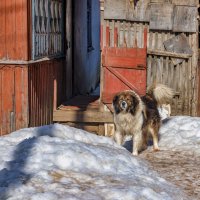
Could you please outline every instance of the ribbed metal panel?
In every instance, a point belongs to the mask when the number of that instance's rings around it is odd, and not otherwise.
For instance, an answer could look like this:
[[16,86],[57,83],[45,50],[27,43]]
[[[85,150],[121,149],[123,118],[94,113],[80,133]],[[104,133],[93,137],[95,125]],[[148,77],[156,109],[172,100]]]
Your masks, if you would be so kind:
[[64,69],[64,60],[54,60],[52,61],[47,61],[31,65],[28,72],[29,82],[29,119],[30,123],[29,126],[37,126],[52,123],[53,114],[53,110],[61,103],[65,96],[66,91],[65,90],[65,80],[63,75],[65,74]]

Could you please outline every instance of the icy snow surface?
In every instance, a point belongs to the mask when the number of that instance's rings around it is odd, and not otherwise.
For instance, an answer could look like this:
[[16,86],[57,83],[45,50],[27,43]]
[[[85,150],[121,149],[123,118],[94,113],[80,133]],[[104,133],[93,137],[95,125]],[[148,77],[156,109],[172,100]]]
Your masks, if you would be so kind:
[[[54,200],[58,199],[61,200],[65,199],[70,200],[102,200],[106,199],[119,200],[168,200],[172,199],[176,200],[187,199],[182,192],[170,183],[159,177],[157,173],[151,170],[148,163],[141,158],[132,156],[127,150],[114,143],[112,139],[98,136],[87,132],[66,126],[55,124],[56,125],[45,126],[37,128],[22,129],[11,134],[0,138],[0,199],[18,200]],[[161,148],[172,149],[188,148],[195,145],[195,152],[200,154],[200,119],[187,117],[174,117],[165,122],[162,127],[160,133],[161,133],[160,144]]]
[[177,116],[179,117],[172,117],[164,120],[160,130],[160,138],[159,145],[162,149],[181,150],[187,150],[191,152],[191,151],[200,155],[200,118],[196,117]]

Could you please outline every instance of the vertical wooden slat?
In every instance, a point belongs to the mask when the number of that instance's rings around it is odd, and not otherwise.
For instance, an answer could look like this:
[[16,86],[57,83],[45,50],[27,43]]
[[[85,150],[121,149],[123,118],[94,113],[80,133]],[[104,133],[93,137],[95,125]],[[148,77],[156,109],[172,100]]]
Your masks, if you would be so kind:
[[109,22],[110,32],[110,47],[114,47],[114,30],[115,24],[114,20],[113,20]]
[[18,67],[16,67],[15,70],[15,99],[16,104],[15,105],[15,114],[16,112],[15,117],[16,117],[15,121],[16,125],[16,129],[20,129],[21,128],[21,124],[23,119],[22,115],[23,111],[22,98],[22,93],[24,89],[22,82],[24,77],[23,78],[22,68]]
[[101,51],[103,47],[103,25],[101,25],[100,36],[100,41]]
[[29,111],[28,108],[29,110],[28,99],[28,91],[29,93],[28,88],[28,66],[27,66],[23,68],[22,71],[22,77],[23,77],[22,81],[23,79],[22,84],[23,91],[22,94],[22,111],[23,109],[22,116],[22,123],[23,127],[27,127],[29,121],[29,117],[28,115]]
[[114,47],[118,47],[118,28],[116,27],[114,27]]
[[6,28],[6,8],[5,10],[6,6],[6,0],[1,0],[0,7],[0,12],[1,10],[0,15],[1,15],[0,18],[0,22],[1,26],[0,31],[0,42],[1,46],[0,51],[0,59],[4,59],[6,56],[5,52],[6,48],[6,32],[5,34]]
[[106,28],[106,47],[109,47],[110,45],[110,30],[108,25]]
[[[21,60],[23,58],[22,53],[23,55],[23,47],[22,47],[24,40],[25,36],[23,30],[24,32],[23,26],[24,18],[23,20],[24,15],[23,17],[23,10],[22,12],[23,6],[23,1],[21,0],[20,1],[16,1],[16,5],[15,7],[16,11],[15,24],[15,29],[17,30],[16,33],[16,39],[15,37],[17,49],[16,54],[14,59],[16,59],[17,61],[17,59]],[[25,49],[24,50],[25,52]]]
[[7,0],[6,3],[6,8],[5,6],[6,12],[6,51],[7,57],[8,59],[13,58],[14,55],[13,48],[15,45],[13,47],[13,45],[15,42],[13,26],[13,19],[15,4],[13,4],[12,0]]
[[3,73],[0,66],[0,137],[3,133],[3,128],[4,124],[3,126],[3,121],[2,118],[3,120],[2,114],[3,116],[3,111],[2,102],[3,96],[2,89],[3,91],[2,75]]
[[3,95],[2,106],[5,112],[3,112],[3,125],[4,123],[3,130],[3,134],[8,133],[10,132],[12,127],[13,127],[12,114],[14,107],[13,109],[14,88],[14,72],[12,68],[8,67],[7,66],[3,72],[3,91],[2,90]]
[[198,68],[197,70],[198,64],[198,34],[196,33],[192,33],[192,44],[191,46],[193,50],[192,63],[192,85],[193,93],[192,110],[192,115],[195,116],[197,115],[197,111],[198,91],[197,92],[198,88]]

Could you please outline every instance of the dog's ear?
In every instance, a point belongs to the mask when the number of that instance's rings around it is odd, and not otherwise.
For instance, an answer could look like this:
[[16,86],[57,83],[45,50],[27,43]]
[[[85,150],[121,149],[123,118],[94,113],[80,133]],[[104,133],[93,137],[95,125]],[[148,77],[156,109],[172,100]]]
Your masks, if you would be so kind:
[[131,94],[132,107],[131,105],[130,110],[130,111],[134,116],[136,111],[137,109],[137,105],[138,107],[139,102],[135,95],[133,94]]
[[120,111],[120,107],[118,102],[119,98],[119,95],[115,95],[113,99],[113,105],[115,113],[118,114]]
[[113,104],[116,104],[118,102],[119,96],[117,95],[115,95],[113,99]]

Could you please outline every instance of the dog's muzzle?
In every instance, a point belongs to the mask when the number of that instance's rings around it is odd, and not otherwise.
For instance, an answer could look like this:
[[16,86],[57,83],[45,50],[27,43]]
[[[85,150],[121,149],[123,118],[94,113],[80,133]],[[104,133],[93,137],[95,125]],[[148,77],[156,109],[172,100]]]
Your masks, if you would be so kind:
[[121,107],[124,111],[127,107],[127,105],[126,101],[122,101],[120,107],[121,105]]

